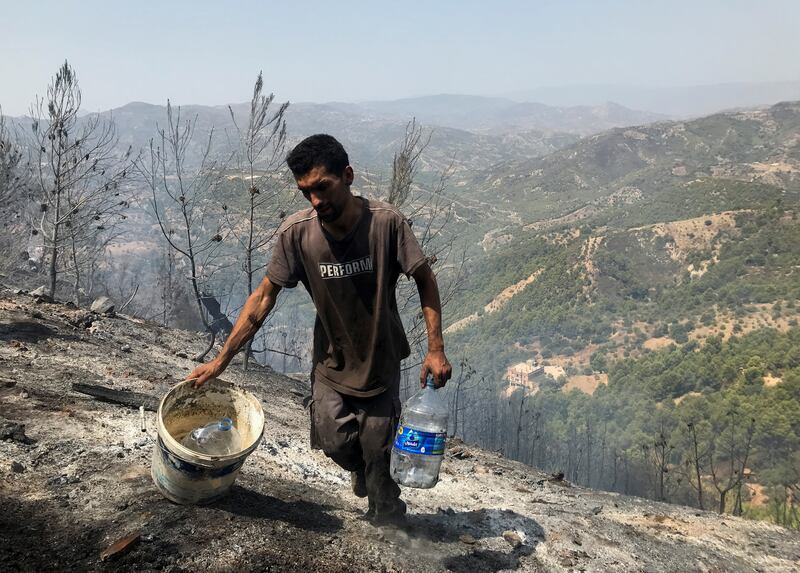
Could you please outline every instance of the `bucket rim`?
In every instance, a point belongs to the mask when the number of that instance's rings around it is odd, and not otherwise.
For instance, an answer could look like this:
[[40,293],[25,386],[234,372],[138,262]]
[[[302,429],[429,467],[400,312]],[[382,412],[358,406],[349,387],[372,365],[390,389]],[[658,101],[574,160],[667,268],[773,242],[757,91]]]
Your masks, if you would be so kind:
[[265,425],[265,416],[259,399],[249,391],[232,382],[217,378],[207,380],[206,385],[221,385],[236,389],[244,393],[257,408],[262,421],[260,430],[257,437],[249,447],[238,452],[222,456],[214,456],[197,452],[184,446],[172,436],[166,428],[163,421],[163,410],[166,400],[178,390],[188,384],[192,384],[194,380],[184,380],[172,386],[162,398],[159,404],[156,418],[157,434],[171,453],[183,461],[204,467],[213,468],[228,465],[248,456],[257,448],[263,437]]

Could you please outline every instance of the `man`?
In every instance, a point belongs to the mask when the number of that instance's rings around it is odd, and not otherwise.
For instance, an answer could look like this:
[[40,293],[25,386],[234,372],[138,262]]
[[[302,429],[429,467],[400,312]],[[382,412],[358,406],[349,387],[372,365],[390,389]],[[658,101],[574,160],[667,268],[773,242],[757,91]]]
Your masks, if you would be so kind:
[[313,299],[317,312],[314,331],[311,410],[312,444],[350,473],[354,495],[369,498],[367,517],[378,523],[402,521],[407,510],[398,486],[390,477],[389,462],[394,431],[400,414],[399,393],[400,361],[411,354],[394,297],[396,282],[401,272],[415,278],[428,333],[428,349],[420,373],[421,386],[430,373],[436,386],[443,387],[451,375],[451,367],[445,355],[441,329],[441,308],[437,282],[405,218],[393,205],[352,195],[350,188],[354,177],[347,153],[335,138],[319,133],[300,142],[287,157],[288,166],[310,207],[289,217],[280,228],[265,279],[246,302],[221,352],[214,360],[195,369],[188,378],[196,378],[195,387],[221,374],[238,350],[256,333],[273,307],[281,288],[294,288],[300,281]]

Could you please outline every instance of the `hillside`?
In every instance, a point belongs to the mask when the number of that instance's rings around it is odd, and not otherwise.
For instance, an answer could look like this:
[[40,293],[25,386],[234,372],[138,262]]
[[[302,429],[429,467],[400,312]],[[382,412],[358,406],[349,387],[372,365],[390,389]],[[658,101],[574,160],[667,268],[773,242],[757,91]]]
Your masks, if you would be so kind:
[[[796,211],[800,205],[800,104],[782,104],[763,111],[722,114],[686,123],[667,123],[593,136],[538,160],[493,168],[478,187],[466,186],[465,194],[492,196],[518,220],[486,232],[481,243],[485,256],[479,257],[464,286],[462,303],[448,317],[450,325],[471,316],[470,328],[460,329],[457,340],[484,345],[502,343],[501,357],[508,359],[514,344],[529,346],[529,352],[559,353],[568,344],[575,353],[595,345],[574,367],[588,368],[588,356],[601,344],[610,351],[635,351],[636,345],[623,343],[633,333],[632,322],[646,340],[673,323],[690,332],[726,320],[742,319],[756,311],[745,306],[791,300],[798,296],[794,275],[800,249]],[[539,271],[541,276],[515,292],[497,312],[488,312],[488,304],[505,290]],[[711,317],[693,325],[710,304]]]
[[704,186],[727,181],[757,184],[796,192],[800,178],[800,149],[798,135],[800,128],[800,103],[788,102],[762,110],[724,113],[684,122],[663,122],[634,128],[616,129],[589,137],[544,157],[498,164],[476,176],[467,187],[517,214],[517,219],[526,224],[571,215],[578,221],[611,207],[612,214],[635,214],[641,209],[669,205],[672,212],[657,214],[662,217],[651,222],[681,217],[686,209],[719,209],[722,201],[706,195]]
[[[800,560],[798,534],[767,524],[581,488],[477,448],[451,443],[440,484],[431,491],[404,491],[412,513],[407,530],[377,529],[360,519],[364,504],[349,494],[347,476],[319,453],[308,450],[308,422],[300,404],[306,385],[262,369],[244,373],[234,364],[225,376],[260,396],[267,420],[263,444],[249,458],[230,496],[207,507],[182,507],[167,502],[154,490],[149,473],[154,418],[148,412],[146,436],[139,431],[139,412],[93,400],[70,391],[71,382],[88,382],[160,396],[193,366],[185,357],[201,348],[196,334],[170,330],[124,316],[95,315],[66,305],[45,303],[5,290],[0,299],[0,359],[3,363],[0,414],[3,418],[0,560],[5,570],[46,570],[54,567],[85,570],[330,571],[565,571],[793,571]],[[114,541],[133,532],[141,533],[141,542],[115,562],[100,562],[98,554]]]
[[[489,229],[479,240],[481,251],[465,274],[458,304],[447,308],[448,351],[471,366],[471,379],[491,381],[491,391],[479,383],[458,400],[464,410],[459,434],[489,447],[500,447],[510,456],[548,470],[562,469],[579,484],[703,507],[714,503],[720,510],[798,527],[796,497],[800,417],[796,384],[800,363],[795,351],[800,322],[800,224],[800,139],[800,103],[783,103],[764,110],[720,114],[687,122],[668,122],[594,135],[545,157],[492,168],[465,188],[500,205],[492,214],[510,213],[505,225]],[[506,371],[530,360],[543,366],[543,375],[518,383]]]
[[[452,254],[464,249],[467,264],[461,269],[456,255],[438,261],[449,302],[445,312],[448,353],[458,373],[448,394],[455,435],[550,472],[562,471],[574,482],[600,489],[693,505],[763,519],[798,529],[800,420],[796,355],[781,359],[766,350],[796,345],[799,312],[800,225],[799,141],[800,103],[785,103],[763,110],[730,112],[696,120],[618,129],[585,138],[533,132],[499,135],[444,129],[434,132],[418,182],[425,182],[455,154],[456,172],[443,196],[449,224],[433,231],[429,248]],[[317,110],[319,120],[340,128],[357,155],[388,165],[394,139],[403,135],[406,123],[333,105]],[[132,294],[137,282],[155,284],[161,257],[153,223],[141,208],[127,220],[135,239],[113,249],[128,256],[107,273],[109,291]],[[303,354],[312,312],[306,298],[291,300],[274,318],[273,338]],[[133,103],[120,115],[121,135],[145,138],[164,108]],[[542,377],[517,385],[508,384],[507,369],[522,361],[540,362]],[[361,167],[356,192],[376,193],[386,170]],[[184,114],[197,113],[201,132],[228,114],[226,108],[186,108]],[[240,208],[239,180],[229,175],[230,189],[217,188],[225,207],[209,201],[209,207]],[[154,316],[159,294],[149,291],[136,300],[140,316]],[[425,230],[429,213],[424,188],[414,190],[423,205],[414,214],[414,228]],[[410,301],[404,320],[413,326],[417,308],[412,289],[401,283],[401,299]],[[702,448],[691,453],[695,420],[702,420]],[[235,312],[241,297],[233,294],[223,303],[226,311]],[[214,215],[199,236],[216,237]],[[232,253],[236,243],[222,240],[217,254]],[[709,373],[704,360],[719,367]],[[491,164],[476,175],[470,169]],[[271,362],[287,369],[286,359]],[[695,477],[684,475],[693,463]]]

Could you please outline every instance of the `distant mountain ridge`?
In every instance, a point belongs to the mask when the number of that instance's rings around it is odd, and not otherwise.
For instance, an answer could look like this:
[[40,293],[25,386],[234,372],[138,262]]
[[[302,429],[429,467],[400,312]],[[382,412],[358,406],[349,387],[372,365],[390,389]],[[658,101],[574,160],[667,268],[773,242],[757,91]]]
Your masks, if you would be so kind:
[[[391,166],[392,159],[405,135],[407,125],[413,116],[383,117],[374,113],[338,104],[299,104],[290,104],[286,116],[289,146],[309,135],[322,132],[329,133],[338,138],[346,148],[354,164],[362,169],[384,171]],[[516,130],[512,132],[480,133],[457,128],[431,125],[418,118],[418,123],[431,133],[430,145],[422,159],[422,171],[438,172],[452,164],[457,171],[486,168],[495,163],[508,160],[535,157],[550,153],[578,140],[580,136],[573,133],[531,130]],[[116,123],[121,146],[131,145],[136,149],[149,146],[149,139],[157,136],[156,127],[166,123],[166,107],[137,101],[110,111]],[[213,128],[216,133],[217,144],[227,150],[227,140],[235,141],[236,131],[228,106],[188,106],[180,106],[181,121],[196,120],[198,134],[206,134]],[[239,126],[246,125],[249,104],[234,104],[230,106],[234,113]],[[198,146],[202,141],[203,137],[197,137]],[[200,152],[199,146],[195,151],[195,155]],[[174,107],[173,112],[177,114],[178,108]]]
[[637,125],[668,119],[668,116],[647,112],[636,111],[611,102],[593,106],[558,107],[535,102],[517,102],[509,99],[462,95],[442,94],[438,95],[387,101],[364,102],[357,104],[332,104],[354,109],[365,110],[385,118],[397,118],[413,116],[423,123],[469,130],[496,132],[513,132],[531,130],[565,132],[583,135],[600,132],[615,127]]
[[695,117],[738,108],[773,105],[780,102],[800,99],[800,80],[767,82],[737,82],[703,85],[660,87],[651,87],[616,85],[585,85],[546,87],[509,93],[507,97],[520,101],[538,101],[545,104],[566,106],[595,105],[599,102],[614,101],[626,107],[679,117]]
[[[495,162],[516,158],[535,157],[549,153],[582,137],[615,127],[637,125],[663,120],[666,116],[635,111],[613,103],[596,106],[556,107],[530,102],[519,103],[509,99],[462,95],[437,95],[425,97],[355,103],[291,103],[286,116],[290,143],[313,133],[328,132],[341,139],[357,163],[386,165],[404,134],[406,124],[414,118],[419,124],[434,131],[427,159],[437,170],[452,159],[466,168],[484,168]],[[144,148],[156,134],[156,125],[163,126],[166,121],[165,106],[140,102],[133,102],[100,114],[112,114],[116,122],[121,144]],[[240,126],[250,110],[248,102],[229,105],[180,105],[182,119],[196,120],[198,133],[207,133],[212,127],[219,133],[231,134],[235,129],[229,109],[233,110]],[[172,104],[176,114],[179,106]]]

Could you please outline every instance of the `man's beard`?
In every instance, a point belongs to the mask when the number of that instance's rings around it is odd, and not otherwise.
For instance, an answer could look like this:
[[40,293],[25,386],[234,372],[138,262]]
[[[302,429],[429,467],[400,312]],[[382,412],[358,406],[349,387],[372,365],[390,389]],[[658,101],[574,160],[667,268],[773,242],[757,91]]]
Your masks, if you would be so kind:
[[326,205],[327,208],[323,214],[318,209],[317,212],[318,216],[321,221],[329,223],[333,222],[339,218],[341,211],[331,204]]

